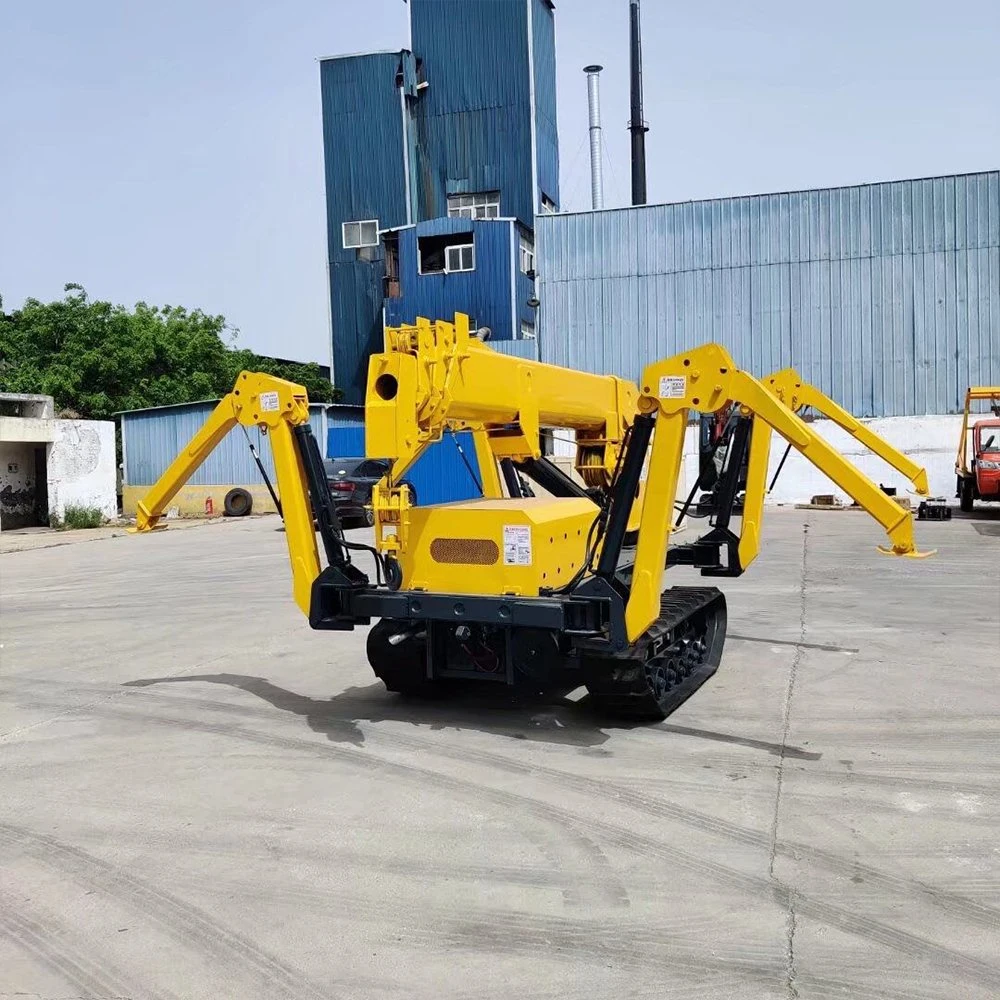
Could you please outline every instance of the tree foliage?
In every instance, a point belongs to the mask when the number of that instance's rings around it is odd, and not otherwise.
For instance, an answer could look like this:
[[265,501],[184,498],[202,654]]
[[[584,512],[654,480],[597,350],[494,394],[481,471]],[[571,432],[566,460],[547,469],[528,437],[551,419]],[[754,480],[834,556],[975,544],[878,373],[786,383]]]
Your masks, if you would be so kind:
[[244,369],[269,372],[305,386],[311,402],[329,402],[339,395],[315,364],[284,364],[235,347],[236,332],[227,327],[223,317],[174,306],[154,307],[140,301],[133,310],[106,302],[90,301],[83,287],[69,283],[62,300],[45,303],[29,298],[21,309],[6,314],[0,298],[0,391],[50,394],[58,411],[72,410],[84,418],[107,419],[116,411],[218,398],[230,390],[239,372]]

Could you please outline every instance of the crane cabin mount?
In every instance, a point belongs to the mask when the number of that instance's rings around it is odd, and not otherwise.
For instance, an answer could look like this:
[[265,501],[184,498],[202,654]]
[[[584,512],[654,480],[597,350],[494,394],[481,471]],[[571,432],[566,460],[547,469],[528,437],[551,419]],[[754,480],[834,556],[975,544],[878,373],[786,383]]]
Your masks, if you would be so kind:
[[[639,384],[499,354],[470,333],[467,317],[459,313],[453,322],[420,320],[412,326],[385,329],[385,351],[370,358],[366,402],[367,455],[392,461],[389,473],[373,490],[374,546],[346,539],[325,478],[321,452],[308,424],[308,400],[302,387],[272,376],[246,372],[138,507],[135,531],[153,530],[171,498],[234,425],[259,426],[269,433],[292,572],[294,598],[314,629],[341,631],[371,624],[366,650],[373,670],[391,691],[413,693],[452,679],[471,679],[539,690],[586,685],[595,704],[610,714],[660,720],[697,689],[719,667],[726,630],[726,598],[714,586],[662,586],[664,570],[674,565],[696,566],[704,577],[738,577],[758,554],[772,432],[782,437],[873,516],[888,534],[887,554],[916,557],[911,515],[835,450],[794,412],[804,404],[831,411],[836,405],[786,371],[763,383],[738,369],[724,348],[711,343],[648,365]],[[686,427],[692,412],[711,413],[735,403],[740,420],[728,446],[713,528],[686,544],[670,544]],[[414,507],[403,476],[429,445],[458,430],[471,431],[481,499]],[[546,428],[572,428],[576,435],[575,479],[542,455],[539,433]],[[919,484],[920,469],[836,407],[837,422]],[[739,533],[729,527],[737,484],[746,489]],[[351,557],[359,549],[369,549],[374,561],[374,580]]]

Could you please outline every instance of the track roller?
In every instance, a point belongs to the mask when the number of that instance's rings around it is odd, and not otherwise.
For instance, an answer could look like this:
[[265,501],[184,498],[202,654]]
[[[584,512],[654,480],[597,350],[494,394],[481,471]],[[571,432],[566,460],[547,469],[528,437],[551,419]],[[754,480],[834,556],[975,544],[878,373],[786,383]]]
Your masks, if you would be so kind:
[[676,587],[665,591],[661,597],[660,615],[650,628],[625,652],[616,656],[598,656],[588,651],[583,653],[582,663],[586,685],[596,709],[603,714],[639,720],[663,720],[715,673],[720,662],[725,638],[727,616],[725,596],[715,588]]
[[418,694],[426,692],[430,685],[426,675],[426,630],[410,622],[383,619],[373,625],[368,634],[366,649],[369,662],[376,676],[383,681],[388,691],[406,694]]

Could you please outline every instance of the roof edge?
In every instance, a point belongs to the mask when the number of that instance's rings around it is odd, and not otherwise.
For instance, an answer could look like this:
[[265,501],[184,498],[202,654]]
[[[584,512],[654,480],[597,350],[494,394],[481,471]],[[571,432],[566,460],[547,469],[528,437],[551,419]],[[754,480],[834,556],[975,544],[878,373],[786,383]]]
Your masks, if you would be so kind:
[[1000,167],[982,170],[896,179],[868,181],[852,184],[782,190],[687,199],[674,202],[654,202],[641,205],[628,205],[599,209],[583,209],[550,213],[538,213],[535,218],[537,228],[539,219],[563,217],[573,215],[595,215],[659,207],[671,207],[687,205],[760,198],[825,191],[843,191],[887,185],[975,177],[993,174],[1000,174]]

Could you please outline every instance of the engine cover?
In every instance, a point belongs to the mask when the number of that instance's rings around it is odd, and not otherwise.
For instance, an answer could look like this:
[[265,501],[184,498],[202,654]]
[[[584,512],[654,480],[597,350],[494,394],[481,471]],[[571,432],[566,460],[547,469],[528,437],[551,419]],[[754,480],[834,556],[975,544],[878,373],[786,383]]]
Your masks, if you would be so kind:
[[536,596],[542,588],[558,588],[573,579],[584,558],[588,533],[599,508],[587,498],[563,498],[481,499],[456,503],[410,508],[407,547],[400,559],[404,588],[441,593]]

